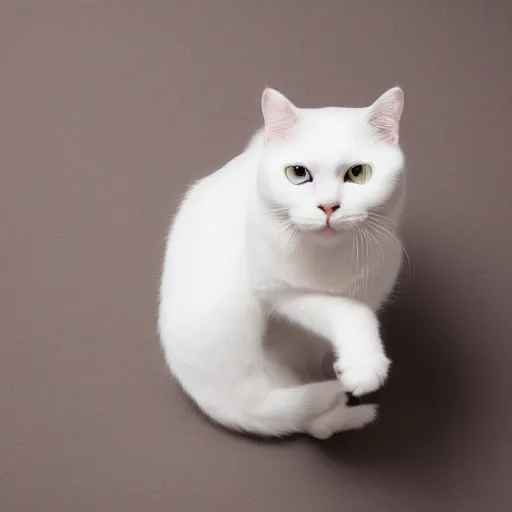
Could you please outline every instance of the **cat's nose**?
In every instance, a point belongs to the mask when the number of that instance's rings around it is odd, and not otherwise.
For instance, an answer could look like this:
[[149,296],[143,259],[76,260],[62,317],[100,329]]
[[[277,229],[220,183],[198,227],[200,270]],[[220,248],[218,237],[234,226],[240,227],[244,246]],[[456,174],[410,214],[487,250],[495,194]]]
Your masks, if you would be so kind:
[[334,212],[340,208],[340,204],[331,204],[329,205],[318,205],[318,208],[322,210],[326,215],[328,221],[330,218],[334,213]]

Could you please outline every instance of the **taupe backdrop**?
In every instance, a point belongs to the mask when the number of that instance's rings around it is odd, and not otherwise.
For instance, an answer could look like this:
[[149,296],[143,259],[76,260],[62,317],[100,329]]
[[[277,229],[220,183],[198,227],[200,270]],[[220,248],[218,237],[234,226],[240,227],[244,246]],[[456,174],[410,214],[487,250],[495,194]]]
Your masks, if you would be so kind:
[[[21,2],[2,7],[0,19],[0,225],[1,233],[0,510],[4,512],[116,511],[129,512],[284,512],[507,511],[512,508],[511,243],[512,3],[505,1],[303,1]],[[322,443],[303,438],[271,443],[234,436],[208,424],[184,399],[168,375],[158,344],[155,321],[159,275],[168,223],[187,184],[218,167],[239,152],[261,121],[259,102],[263,86],[272,84],[301,106],[364,105],[398,82],[407,94],[401,135],[409,169],[409,202],[405,234],[413,268],[384,319],[389,349],[394,361],[392,379],[378,397],[382,421],[368,429]],[[275,340],[304,340],[304,336],[280,325],[271,332]]]

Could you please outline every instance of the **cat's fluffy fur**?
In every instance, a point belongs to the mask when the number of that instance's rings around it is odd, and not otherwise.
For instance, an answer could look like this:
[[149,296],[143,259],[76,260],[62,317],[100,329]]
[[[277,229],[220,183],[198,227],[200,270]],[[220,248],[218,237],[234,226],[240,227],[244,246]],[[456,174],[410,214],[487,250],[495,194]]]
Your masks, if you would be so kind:
[[[266,89],[261,100],[265,127],[255,134],[245,151],[217,171],[196,183],[183,200],[169,233],[161,287],[159,329],[166,360],[174,376],[201,409],[216,422],[233,429],[271,436],[305,432],[321,439],[343,430],[360,428],[376,418],[375,405],[346,406],[346,391],[358,396],[376,390],[386,380],[389,364],[381,340],[376,312],[393,288],[401,263],[401,247],[395,236],[404,196],[403,156],[398,144],[398,128],[403,106],[403,91],[397,87],[386,92],[368,108],[298,108],[276,90]],[[284,368],[277,367],[266,355],[262,344],[269,315],[279,315],[331,342],[337,358],[335,366],[339,379],[303,384]],[[370,180],[361,184],[346,181],[346,170],[360,162],[372,166]],[[308,168],[313,180],[299,185],[291,183],[283,170],[291,164]]]

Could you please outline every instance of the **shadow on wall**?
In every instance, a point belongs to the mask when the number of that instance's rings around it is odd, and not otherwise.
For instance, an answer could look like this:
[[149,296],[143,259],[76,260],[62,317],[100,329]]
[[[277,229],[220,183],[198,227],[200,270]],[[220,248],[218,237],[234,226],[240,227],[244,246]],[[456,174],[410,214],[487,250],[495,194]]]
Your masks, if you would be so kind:
[[375,401],[380,404],[380,417],[378,423],[361,431],[344,433],[324,442],[315,443],[325,456],[346,468],[351,467],[378,473],[382,479],[399,479],[405,483],[425,485],[428,480],[429,486],[438,479],[444,479],[443,470],[451,452],[450,446],[456,443],[465,428],[463,424],[469,404],[470,375],[461,358],[457,356],[457,338],[465,333],[454,332],[451,328],[450,305],[443,302],[443,275],[436,275],[413,275],[413,286],[408,286],[405,294],[399,292],[395,306],[389,306],[382,316],[383,334],[389,355],[393,362],[390,378],[382,390],[376,394]]

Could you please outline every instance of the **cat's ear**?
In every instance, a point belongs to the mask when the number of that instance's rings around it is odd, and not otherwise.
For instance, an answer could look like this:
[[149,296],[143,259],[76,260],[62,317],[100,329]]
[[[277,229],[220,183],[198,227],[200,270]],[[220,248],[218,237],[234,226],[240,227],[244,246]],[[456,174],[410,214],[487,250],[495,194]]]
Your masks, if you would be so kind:
[[298,120],[298,110],[293,103],[282,94],[276,90],[268,88],[264,90],[262,97],[261,107],[264,120],[265,132],[265,142],[268,143],[281,139],[286,139],[291,129]]
[[395,87],[390,89],[380,96],[369,108],[368,122],[380,139],[388,140],[394,144],[397,144],[399,140],[399,124],[404,104],[404,93],[400,87]]

